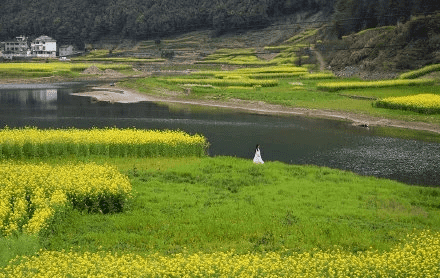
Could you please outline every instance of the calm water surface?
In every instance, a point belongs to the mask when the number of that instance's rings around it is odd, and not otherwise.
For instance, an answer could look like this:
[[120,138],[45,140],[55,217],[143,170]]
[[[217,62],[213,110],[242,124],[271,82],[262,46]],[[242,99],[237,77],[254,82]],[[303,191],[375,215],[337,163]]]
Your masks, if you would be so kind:
[[171,107],[150,103],[125,104],[93,103],[90,98],[69,95],[84,90],[84,85],[71,83],[56,85],[13,85],[0,87],[0,128],[5,126],[14,127],[35,126],[41,128],[66,128],[115,127],[122,128],[131,127],[151,129],[180,129],[192,134],[199,133],[207,137],[210,144],[209,152],[210,156],[223,155],[234,156],[252,159],[254,148],[257,143],[261,145],[262,156],[265,161],[279,161],[295,164],[311,164],[348,170],[364,175],[371,175],[399,180],[411,184],[440,185],[440,144],[420,141],[374,136],[373,130],[355,127],[343,122],[295,117],[271,116],[247,114],[225,109],[205,109],[188,106]]

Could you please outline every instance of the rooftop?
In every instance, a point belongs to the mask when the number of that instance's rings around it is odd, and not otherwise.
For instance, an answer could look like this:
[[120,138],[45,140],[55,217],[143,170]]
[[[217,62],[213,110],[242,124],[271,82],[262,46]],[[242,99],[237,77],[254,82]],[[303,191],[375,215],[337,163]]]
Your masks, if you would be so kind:
[[43,35],[39,37],[34,40],[35,41],[39,41],[52,42],[56,42],[56,40],[48,36],[44,35]]

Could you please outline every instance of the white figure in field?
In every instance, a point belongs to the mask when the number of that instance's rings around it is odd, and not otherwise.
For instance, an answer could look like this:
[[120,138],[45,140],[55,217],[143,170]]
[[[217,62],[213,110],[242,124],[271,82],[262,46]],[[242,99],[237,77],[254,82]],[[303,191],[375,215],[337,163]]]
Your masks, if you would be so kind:
[[260,148],[259,144],[257,144],[255,150],[255,155],[253,161],[256,164],[264,164],[264,160],[263,162],[261,155]]

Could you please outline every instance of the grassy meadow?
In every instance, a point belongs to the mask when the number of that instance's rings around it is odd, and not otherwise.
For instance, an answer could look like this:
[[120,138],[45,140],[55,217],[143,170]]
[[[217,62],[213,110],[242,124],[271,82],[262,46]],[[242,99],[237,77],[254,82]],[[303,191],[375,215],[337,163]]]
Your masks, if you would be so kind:
[[[127,177],[132,187],[132,194],[121,212],[104,213],[71,207],[50,222],[49,226],[36,235],[20,233],[0,238],[0,278],[18,271],[22,274],[16,277],[49,273],[82,277],[83,273],[113,277],[123,274],[135,278],[141,273],[147,277],[155,276],[232,277],[253,277],[269,275],[315,277],[332,277],[336,274],[363,277],[375,275],[394,276],[399,271],[404,274],[421,271],[431,274],[435,273],[440,259],[438,236],[440,229],[439,203],[440,189],[407,185],[394,181],[361,176],[348,172],[321,167],[289,165],[278,162],[268,162],[263,165],[254,165],[251,160],[228,157],[196,157],[172,158],[164,157],[149,158],[92,156],[84,157],[7,160],[11,163],[44,163],[45,167],[62,167],[79,163],[102,165],[110,164]],[[431,260],[423,260],[428,252]],[[399,266],[391,262],[399,258]]]

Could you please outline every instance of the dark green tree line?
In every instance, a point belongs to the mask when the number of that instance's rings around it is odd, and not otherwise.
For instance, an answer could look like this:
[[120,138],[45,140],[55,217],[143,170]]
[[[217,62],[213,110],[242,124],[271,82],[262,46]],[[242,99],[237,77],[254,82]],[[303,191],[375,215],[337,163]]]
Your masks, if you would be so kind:
[[174,33],[191,31],[199,29],[214,29],[217,34],[237,29],[263,27],[270,23],[277,16],[292,14],[301,11],[307,11],[314,12],[319,11],[332,12],[334,0],[213,0],[49,0],[9,0],[0,2],[0,39],[4,40],[23,34],[29,36],[37,36],[45,34],[55,38],[62,44],[67,43],[81,45],[88,41],[94,41],[110,36],[133,39],[143,39],[156,38]]

